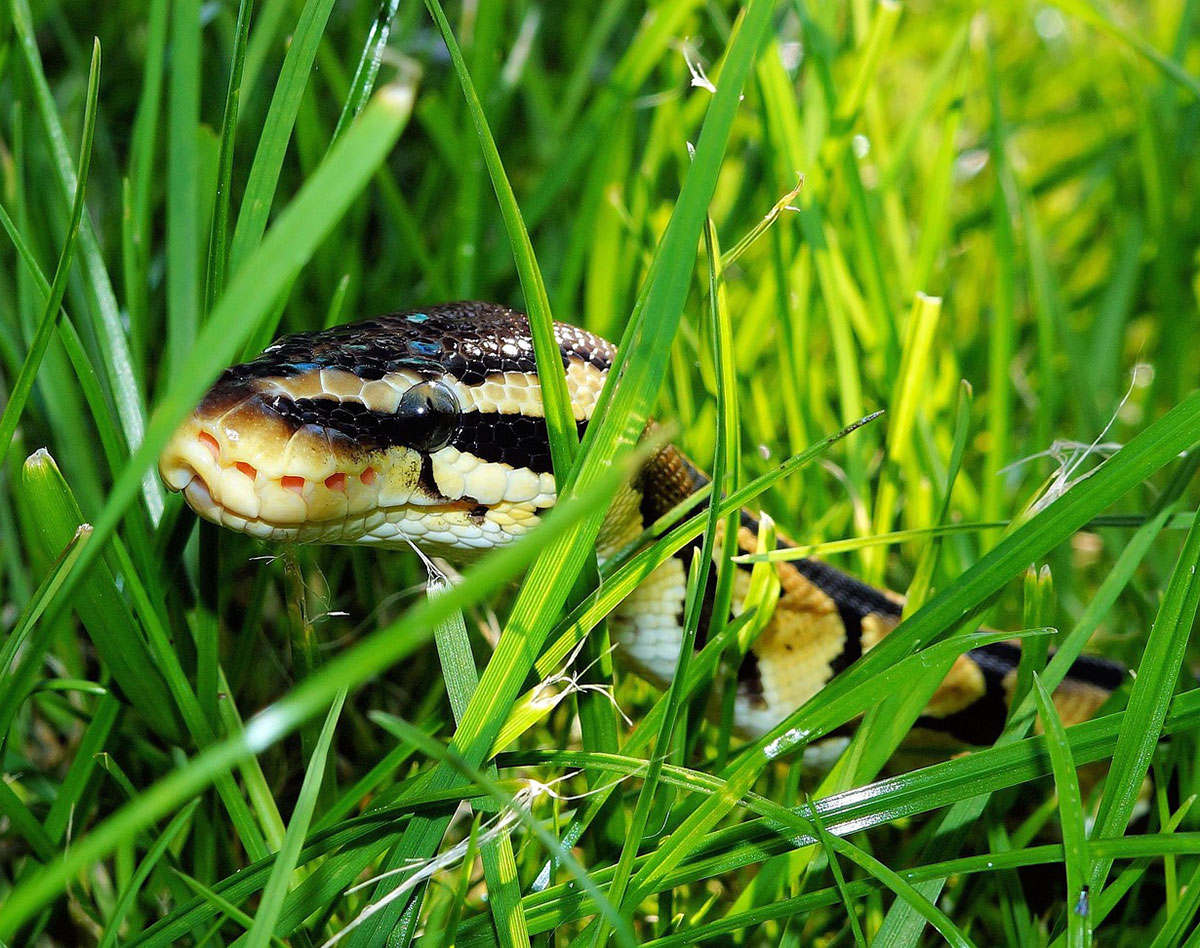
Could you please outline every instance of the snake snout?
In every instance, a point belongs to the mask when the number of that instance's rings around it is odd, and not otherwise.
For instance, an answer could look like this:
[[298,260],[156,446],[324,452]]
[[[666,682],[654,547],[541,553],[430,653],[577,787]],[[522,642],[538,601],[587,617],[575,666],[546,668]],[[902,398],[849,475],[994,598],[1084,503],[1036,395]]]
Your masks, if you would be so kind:
[[199,514],[207,519],[220,523],[224,512],[243,518],[258,518],[262,507],[254,485],[258,475],[258,467],[229,451],[228,432],[219,432],[194,414],[181,425],[160,456],[159,465],[160,477],[171,490],[183,492],[188,504]]

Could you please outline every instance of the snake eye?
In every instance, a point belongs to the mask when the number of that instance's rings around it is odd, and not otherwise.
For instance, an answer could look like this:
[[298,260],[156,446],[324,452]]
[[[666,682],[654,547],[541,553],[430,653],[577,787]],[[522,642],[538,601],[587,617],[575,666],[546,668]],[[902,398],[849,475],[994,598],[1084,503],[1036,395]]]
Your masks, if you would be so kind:
[[446,445],[457,431],[460,423],[461,409],[456,395],[443,383],[436,381],[428,381],[415,384],[402,395],[396,411],[396,419],[404,425],[406,438],[413,447],[426,451],[434,451]]

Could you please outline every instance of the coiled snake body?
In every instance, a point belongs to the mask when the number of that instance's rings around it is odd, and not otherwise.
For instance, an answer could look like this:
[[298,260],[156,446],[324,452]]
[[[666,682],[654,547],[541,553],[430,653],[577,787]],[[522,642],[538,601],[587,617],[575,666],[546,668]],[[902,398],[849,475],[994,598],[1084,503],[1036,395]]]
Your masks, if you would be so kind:
[[[555,485],[527,317],[495,304],[471,302],[443,305],[281,339],[253,361],[227,369],[172,439],[160,458],[160,475],[201,517],[265,540],[417,547],[458,562],[525,535],[555,501]],[[776,563],[781,588],[775,611],[740,666],[734,724],[745,735],[763,735],[898,624],[902,602],[814,559]],[[921,723],[971,744],[989,743],[1001,732],[1015,678],[1018,646],[1001,643],[961,655],[926,707]],[[659,683],[672,675],[679,652],[687,567],[694,545],[663,563],[611,615],[617,654],[640,673]],[[707,482],[676,448],[658,452],[614,502],[597,542],[601,558],[635,539],[648,524]],[[609,342],[573,326],[555,324],[574,416],[581,433],[590,417],[616,351]],[[1120,666],[1088,657],[1078,661],[1053,697],[1066,724],[1089,718],[1125,676]],[[747,512],[737,539],[742,550],[755,549],[756,520]],[[748,567],[736,575],[734,605],[737,609],[749,583]]]

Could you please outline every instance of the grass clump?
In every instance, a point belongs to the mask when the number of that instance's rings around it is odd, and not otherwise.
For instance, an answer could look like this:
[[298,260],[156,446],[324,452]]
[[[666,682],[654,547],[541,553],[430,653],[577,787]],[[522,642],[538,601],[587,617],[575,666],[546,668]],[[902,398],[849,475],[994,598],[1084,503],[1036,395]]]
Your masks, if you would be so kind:
[[[910,8],[892,2],[575,4],[268,1],[79,4],[0,0],[0,752],[0,938],[15,944],[382,944],[888,944],[1181,944],[1198,923],[1195,742],[1200,706],[1187,651],[1197,606],[1194,447],[1200,433],[1195,182],[1200,106],[1195,4],[1071,2]],[[622,342],[622,371],[580,446],[561,404],[549,412],[563,501],[537,537],[472,565],[464,582],[425,598],[423,565],[407,555],[305,547],[282,555],[195,522],[152,471],[161,444],[221,368],[276,336],[424,303],[471,296],[523,306],[534,318],[543,365],[550,318],[575,322]],[[910,594],[904,626],[765,739],[745,745],[700,712],[753,628],[754,618],[718,616],[703,649],[685,656],[668,695],[619,676],[612,706],[603,619],[652,564],[747,502],[768,511],[780,531],[850,571]],[[1033,632],[1015,711],[998,746],[892,775],[884,768],[947,662],[975,642],[976,622]],[[597,569],[590,552],[608,499],[640,458],[633,444],[652,415],[718,480],[725,502],[700,508],[646,551]],[[1085,645],[1139,671],[1103,718],[1064,730],[1044,698]],[[857,737],[827,776],[802,774],[800,750],[862,715]],[[573,693],[536,701],[535,684],[557,673]],[[1075,767],[1109,759],[1108,783],[1077,779]],[[1150,814],[1132,819],[1146,773],[1154,777]],[[829,435],[883,408],[889,416],[833,441]],[[728,602],[728,566],[714,600]]]

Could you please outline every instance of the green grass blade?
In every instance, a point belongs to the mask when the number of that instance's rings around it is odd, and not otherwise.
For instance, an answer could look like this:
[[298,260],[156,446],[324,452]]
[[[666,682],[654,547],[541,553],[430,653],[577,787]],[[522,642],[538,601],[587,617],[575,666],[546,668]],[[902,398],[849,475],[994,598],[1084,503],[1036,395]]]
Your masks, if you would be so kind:
[[500,158],[493,136],[461,52],[438,0],[426,0],[426,4],[442,36],[459,79],[501,210],[524,293],[534,346],[541,392],[554,470],[561,482],[571,467],[578,446],[578,437],[567,389],[561,354],[553,333],[553,319],[545,286],[521,212]]
[[276,856],[252,925],[245,941],[248,948],[264,948],[269,944],[311,823],[326,766],[326,761],[347,693],[343,687],[335,697],[329,709],[312,755],[281,847]]
[[319,42],[334,5],[333,0],[306,0],[292,35],[261,133],[229,250],[229,269],[236,274],[242,271],[252,252],[261,245],[275,197],[280,173],[305,89],[308,84]]
[[240,0],[238,9],[234,38],[234,53],[223,113],[212,229],[209,244],[208,262],[205,285],[205,312],[211,312],[227,283],[229,227],[232,199],[232,182],[235,154],[235,138],[241,102],[241,94],[250,26],[251,0]]
[[1068,944],[1074,948],[1085,948],[1092,944],[1092,927],[1087,880],[1090,876],[1091,861],[1089,856],[1087,834],[1078,778],[1066,733],[1051,697],[1035,671],[1033,675],[1033,692],[1046,736],[1054,773],[1062,829],[1067,881],[1067,906]]
[[97,948],[111,948],[117,943],[117,939],[122,923],[129,911],[139,891],[151,873],[182,831],[189,824],[200,801],[196,800],[185,806],[171,820],[163,831],[156,839],[139,864],[133,876],[122,892],[120,898],[111,915],[106,921],[105,930]]
[[[1127,712],[1128,728],[1122,731],[1113,754],[1113,762],[1094,824],[1094,835],[1115,837],[1126,829],[1148,770],[1150,759],[1160,735],[1167,708],[1181,670],[1184,654],[1200,603],[1200,580],[1196,577],[1200,562],[1200,526],[1194,525],[1189,532],[1150,633],[1134,679]],[[1092,891],[1100,891],[1112,863],[1098,862],[1092,868],[1090,883]]]
[[100,49],[98,40],[94,43],[80,153],[79,173],[72,202],[70,221],[65,242],[59,256],[47,301],[24,361],[11,390],[0,421],[0,457],[6,455],[51,337],[65,293],[75,253],[76,244],[85,207],[84,198],[90,163],[95,126],[100,64]]
[[167,182],[171,199],[167,203],[167,365],[170,376],[179,372],[196,337],[204,291],[200,273],[199,195],[198,184],[200,158],[198,141],[201,37],[199,28],[201,4],[198,0],[179,0],[172,6],[171,41],[172,56],[169,80],[167,138]]

